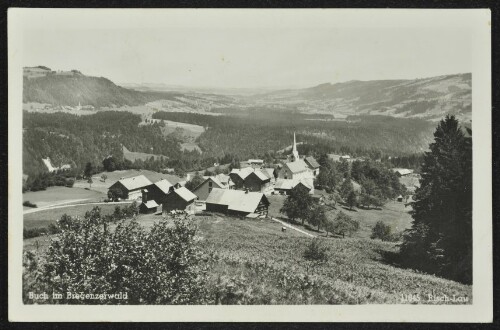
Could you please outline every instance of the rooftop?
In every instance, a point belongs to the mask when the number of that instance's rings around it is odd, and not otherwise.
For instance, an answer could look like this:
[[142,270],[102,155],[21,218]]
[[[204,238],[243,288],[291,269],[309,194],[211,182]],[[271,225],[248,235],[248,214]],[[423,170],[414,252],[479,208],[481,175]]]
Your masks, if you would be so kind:
[[128,191],[139,189],[148,186],[152,184],[152,182],[143,175],[139,175],[134,177],[122,179],[117,182],[120,182]]

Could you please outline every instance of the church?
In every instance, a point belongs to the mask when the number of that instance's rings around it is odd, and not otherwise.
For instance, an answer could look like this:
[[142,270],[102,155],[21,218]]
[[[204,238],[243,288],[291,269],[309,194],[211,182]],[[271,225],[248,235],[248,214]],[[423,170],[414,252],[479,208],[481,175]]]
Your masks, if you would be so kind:
[[278,174],[278,179],[288,179],[293,180],[297,182],[303,180],[310,183],[312,185],[314,179],[319,173],[319,165],[316,160],[312,157],[300,158],[297,148],[295,133],[294,134],[294,139],[292,149],[292,153],[290,159],[279,169]]

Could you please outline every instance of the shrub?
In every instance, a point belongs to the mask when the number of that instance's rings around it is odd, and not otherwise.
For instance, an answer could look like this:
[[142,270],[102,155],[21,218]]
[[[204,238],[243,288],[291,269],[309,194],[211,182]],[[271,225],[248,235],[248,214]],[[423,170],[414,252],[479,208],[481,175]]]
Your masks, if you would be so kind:
[[[63,299],[55,300],[49,298],[45,303],[99,304],[202,304],[206,302],[206,281],[207,273],[203,255],[195,241],[196,227],[190,218],[186,216],[174,218],[174,227],[164,222],[156,223],[148,232],[135,220],[119,223],[114,231],[109,231],[105,217],[101,216],[100,209],[97,207],[86,213],[84,219],[74,218],[64,215],[58,222],[60,233],[52,241],[46,254],[41,256],[39,265],[34,268],[25,267],[23,292],[39,291],[65,293],[69,292],[82,293],[105,292],[112,294],[122,292],[128,299],[108,299],[101,297],[91,300],[74,299],[63,294]],[[23,301],[34,303],[25,296]]]
[[33,203],[32,203],[29,201],[25,201],[24,203],[23,201],[23,206],[35,208],[37,208],[37,205]]
[[25,239],[37,237],[47,234],[47,228],[43,227],[36,227],[34,228],[24,228],[23,231],[23,239]]
[[328,247],[321,243],[320,243],[319,239],[315,238],[309,243],[304,252],[303,256],[306,260],[320,262],[326,262],[328,259]]
[[385,224],[383,221],[378,221],[372,230],[371,238],[374,239],[380,239],[383,241],[391,241],[392,239],[391,231],[392,231],[390,226]]

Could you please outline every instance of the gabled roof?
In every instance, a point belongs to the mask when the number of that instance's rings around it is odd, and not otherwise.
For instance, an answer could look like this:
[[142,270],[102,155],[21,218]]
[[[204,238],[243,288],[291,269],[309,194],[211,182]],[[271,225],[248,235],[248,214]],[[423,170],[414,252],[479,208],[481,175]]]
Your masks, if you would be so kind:
[[295,185],[295,180],[289,179],[278,179],[276,182],[274,189],[291,190]]
[[205,203],[212,204],[227,205],[229,210],[251,213],[255,211],[263,197],[268,204],[269,202],[263,193],[253,192],[247,192],[239,190],[234,190],[222,189],[214,188],[210,193]]
[[254,171],[255,170],[251,167],[245,167],[247,168],[239,169],[233,169],[231,172],[231,174],[237,174],[240,178],[244,180],[248,175]]
[[161,180],[154,183],[154,185],[160,189],[163,193],[168,194],[170,190],[171,186],[172,188],[173,186],[168,180],[164,179]]
[[392,172],[399,173],[401,175],[405,175],[413,173],[413,170],[409,169],[401,168],[396,168],[392,169],[394,171]]
[[297,160],[293,162],[289,162],[284,165],[289,168],[289,170],[293,173],[298,173],[303,172],[308,170],[308,167],[306,163],[301,159],[297,159]]
[[184,187],[181,187],[174,190],[173,193],[177,194],[180,197],[187,202],[189,202],[197,198],[198,197],[191,192],[191,191]]
[[251,175],[254,174],[252,175],[258,176],[256,177],[262,181],[268,181],[270,178],[266,175],[259,169],[256,170],[248,175],[247,178]]
[[148,186],[152,184],[150,180],[145,177],[144,175],[134,176],[136,177],[127,178],[117,181],[120,182],[128,191],[139,189]]
[[320,166],[320,165],[316,160],[314,157],[306,157],[304,160],[306,163],[307,164],[314,169],[319,168]]
[[274,170],[276,169],[272,168],[262,168],[261,171],[271,179],[274,177]]
[[157,201],[151,200],[150,200],[145,203],[143,202],[142,204],[146,206],[146,208],[150,209],[153,208],[160,206],[155,202]]
[[192,190],[195,191],[204,184],[208,181],[210,180],[214,182],[219,188],[224,188],[228,185],[226,185],[220,181],[217,177],[213,176],[204,176],[205,180]]
[[274,189],[289,190],[293,189],[293,188],[299,184],[303,185],[310,190],[312,189],[312,188],[311,184],[307,182],[307,180],[286,179],[278,179],[276,182]]

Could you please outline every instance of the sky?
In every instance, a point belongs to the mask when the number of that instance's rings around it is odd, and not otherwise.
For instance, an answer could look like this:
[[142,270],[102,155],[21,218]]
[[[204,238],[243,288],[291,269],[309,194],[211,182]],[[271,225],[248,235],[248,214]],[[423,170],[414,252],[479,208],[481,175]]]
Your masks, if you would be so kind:
[[411,79],[472,71],[471,29],[457,11],[446,13],[412,13],[393,11],[388,15],[380,11],[284,11],[204,11],[200,10],[140,11],[73,11],[49,11],[43,15],[28,15],[23,21],[22,61],[24,66],[45,65],[54,70],[76,69],[87,75],[107,77],[116,83],[158,83],[183,86],[229,88],[273,88],[308,87],[328,82],[333,83],[354,80]]

